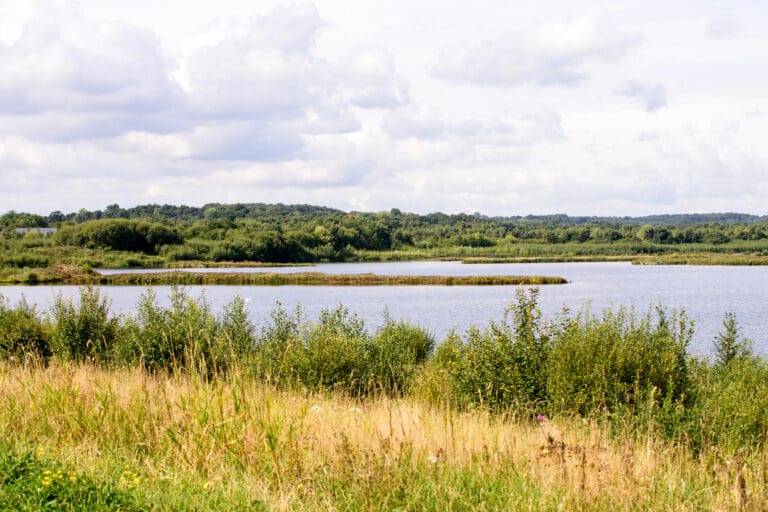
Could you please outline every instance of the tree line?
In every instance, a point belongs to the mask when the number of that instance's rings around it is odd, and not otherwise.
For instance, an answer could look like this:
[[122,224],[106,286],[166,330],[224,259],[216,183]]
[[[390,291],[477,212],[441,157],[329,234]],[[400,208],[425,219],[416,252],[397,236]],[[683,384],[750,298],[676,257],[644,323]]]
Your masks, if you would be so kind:
[[677,215],[646,217],[570,217],[565,215],[502,217],[490,217],[479,214],[409,213],[395,209],[379,212],[347,212],[322,206],[271,204],[239,204],[210,204],[200,207],[161,205],[144,205],[126,209],[114,204],[97,211],[82,210],[66,214],[56,211],[46,216],[10,211],[0,217],[0,227],[6,239],[21,236],[14,231],[19,227],[59,227],[59,232],[47,243],[52,245],[158,254],[167,260],[303,262],[348,260],[361,252],[424,251],[452,248],[499,248],[499,253],[520,244],[554,245],[558,244],[616,246],[621,253],[655,252],[652,247],[672,247],[693,244],[716,246],[732,243],[758,243],[768,239],[768,218],[734,213]]

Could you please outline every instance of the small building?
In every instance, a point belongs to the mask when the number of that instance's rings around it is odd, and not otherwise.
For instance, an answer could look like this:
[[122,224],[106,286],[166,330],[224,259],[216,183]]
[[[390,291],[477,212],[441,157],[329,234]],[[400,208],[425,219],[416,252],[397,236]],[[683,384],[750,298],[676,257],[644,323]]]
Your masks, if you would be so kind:
[[36,232],[46,236],[48,235],[55,234],[59,228],[53,227],[21,227],[19,228],[15,228],[15,232],[19,234],[24,234],[32,232]]

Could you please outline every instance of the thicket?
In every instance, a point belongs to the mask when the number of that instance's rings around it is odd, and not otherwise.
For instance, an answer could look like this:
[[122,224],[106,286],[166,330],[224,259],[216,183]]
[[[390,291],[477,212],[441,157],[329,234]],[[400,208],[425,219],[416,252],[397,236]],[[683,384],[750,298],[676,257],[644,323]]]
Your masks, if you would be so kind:
[[377,396],[407,396],[456,410],[484,410],[497,414],[528,418],[541,414],[606,419],[618,426],[647,430],[650,425],[669,438],[682,441],[696,451],[713,444],[733,448],[762,446],[768,430],[768,366],[763,358],[754,355],[748,340],[744,340],[732,315],[725,315],[723,331],[713,342],[713,360],[697,359],[686,352],[694,328],[683,312],[654,307],[641,314],[631,310],[605,311],[599,316],[586,309],[572,316],[566,312],[553,319],[543,319],[537,305],[537,290],[520,290],[501,320],[460,333],[452,333],[441,343],[419,326],[389,318],[376,331],[367,330],[362,320],[341,306],[323,311],[316,319],[307,319],[300,308],[291,312],[278,304],[260,330],[251,323],[244,300],[236,298],[216,314],[204,298],[191,298],[183,288],[173,288],[169,307],[159,306],[151,289],[141,298],[134,314],[113,315],[108,300],[97,288],[81,288],[79,300],[56,298],[50,311],[40,312],[23,300],[14,306],[0,300],[0,357],[14,364],[41,361],[87,362],[110,368],[140,367],[154,373],[188,373],[214,380],[234,369],[279,387],[312,391],[338,391],[354,397]]
[[176,230],[162,224],[138,220],[116,219],[89,221],[79,224],[64,226],[55,236],[57,241],[62,245],[71,245],[88,248],[100,248],[157,254],[162,246],[181,244],[183,240]]

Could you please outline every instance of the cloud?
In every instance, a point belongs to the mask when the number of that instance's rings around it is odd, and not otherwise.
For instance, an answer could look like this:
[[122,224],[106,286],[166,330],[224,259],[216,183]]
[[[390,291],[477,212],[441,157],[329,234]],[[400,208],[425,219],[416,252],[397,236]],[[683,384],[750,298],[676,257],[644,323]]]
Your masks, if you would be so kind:
[[619,92],[620,95],[632,98],[636,98],[640,100],[644,106],[647,112],[653,112],[667,106],[667,92],[665,87],[660,84],[649,84],[636,81],[629,81]]
[[380,46],[359,46],[349,53],[342,66],[340,73],[343,77],[343,86],[347,93],[350,101],[353,105],[363,108],[392,108],[402,106],[409,102],[408,86],[404,79],[397,74],[394,57],[390,51]]
[[560,122],[560,116],[552,112],[542,112],[536,115],[518,116],[509,114],[490,120],[484,121],[468,119],[453,119],[447,118],[438,112],[427,109],[410,108],[397,110],[387,115],[382,122],[382,127],[387,134],[394,139],[418,139],[423,140],[458,139],[478,145],[507,146],[529,146],[537,143],[559,141],[565,137]]
[[726,38],[734,36],[740,31],[741,25],[738,21],[732,18],[720,17],[709,20],[705,29],[706,35],[713,38]]
[[[102,23],[89,21],[82,17],[74,2],[60,1],[52,4],[38,0],[30,0],[30,4],[18,2],[13,6],[11,16],[19,25],[14,38],[9,30],[5,30],[6,42],[0,46],[0,116],[11,117],[56,115],[73,117],[91,114],[111,117],[113,125],[123,125],[127,131],[139,127],[151,131],[165,129],[154,115],[178,107],[183,100],[180,89],[170,76],[171,64],[164,55],[158,39],[151,33],[119,22]],[[44,139],[47,133],[48,118],[40,117],[38,125]],[[92,135],[98,136],[103,123],[93,123]]]
[[304,136],[344,134],[360,130],[361,124],[350,109],[356,105],[380,106],[406,102],[403,83],[387,80],[394,71],[394,58],[382,48],[357,51],[346,72],[354,94],[343,89],[345,75],[338,77],[331,65],[314,55],[315,40],[325,23],[312,3],[282,6],[266,14],[246,19],[223,36],[200,45],[180,61],[169,59],[156,34],[124,23],[92,21],[83,16],[76,2],[68,0],[14,1],[0,24],[0,138],[11,135],[48,143],[71,143],[77,141],[99,141],[104,149],[120,151],[127,146],[148,150],[156,157],[230,161],[294,159],[301,150]]
[[327,64],[315,57],[311,51],[318,31],[324,24],[312,3],[300,6],[280,7],[268,15],[254,17],[245,24],[244,34],[229,35],[215,44],[199,47],[188,59],[184,73],[193,114],[208,119],[268,119],[283,120],[303,117],[306,110],[330,94],[335,85]]
[[622,34],[615,31],[602,20],[599,12],[594,11],[576,19],[546,23],[524,34],[503,33],[495,40],[490,40],[473,47],[459,46],[443,51],[433,69],[433,75],[447,80],[484,85],[508,87],[529,83],[546,86],[551,85],[576,85],[588,77],[580,67],[588,60],[614,60],[622,56],[628,48],[639,42],[639,36],[632,34]]

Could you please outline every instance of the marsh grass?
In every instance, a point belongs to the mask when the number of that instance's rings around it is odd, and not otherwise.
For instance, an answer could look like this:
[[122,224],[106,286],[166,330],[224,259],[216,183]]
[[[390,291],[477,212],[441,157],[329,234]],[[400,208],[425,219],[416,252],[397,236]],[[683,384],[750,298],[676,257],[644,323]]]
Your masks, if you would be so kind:
[[55,363],[46,367],[0,367],[0,423],[14,438],[5,440],[0,465],[15,468],[2,476],[0,492],[32,500],[39,496],[46,470],[77,478],[77,486],[49,489],[59,501],[93,494],[92,510],[239,510],[474,510],[764,510],[768,503],[765,493],[766,456],[762,450],[744,454],[712,450],[695,457],[685,446],[663,440],[653,432],[616,432],[597,420],[558,418],[539,422],[478,412],[464,413],[403,398],[378,397],[359,401],[334,393],[315,394],[284,391],[234,372],[212,381],[191,375],[159,376],[140,370],[106,370],[86,364],[71,366]]

